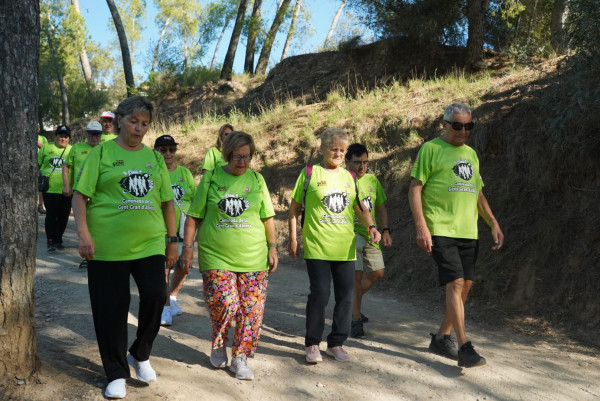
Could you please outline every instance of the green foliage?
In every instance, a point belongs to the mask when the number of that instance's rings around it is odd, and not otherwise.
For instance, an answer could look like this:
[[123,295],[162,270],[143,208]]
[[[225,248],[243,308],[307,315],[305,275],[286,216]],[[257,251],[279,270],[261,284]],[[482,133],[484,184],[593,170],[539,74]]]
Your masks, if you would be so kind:
[[597,0],[571,0],[569,3],[569,13],[567,21],[567,36],[570,42],[570,47],[576,51],[576,56],[572,58],[573,65],[577,66],[582,71],[586,71],[595,75],[600,69],[600,9]]
[[141,84],[142,90],[152,98],[157,98],[174,91],[183,90],[189,87],[196,86],[200,86],[219,78],[220,71],[216,70],[211,70],[203,66],[193,66],[186,69],[181,69],[174,65],[163,65],[160,72],[154,72],[150,74],[147,81]]

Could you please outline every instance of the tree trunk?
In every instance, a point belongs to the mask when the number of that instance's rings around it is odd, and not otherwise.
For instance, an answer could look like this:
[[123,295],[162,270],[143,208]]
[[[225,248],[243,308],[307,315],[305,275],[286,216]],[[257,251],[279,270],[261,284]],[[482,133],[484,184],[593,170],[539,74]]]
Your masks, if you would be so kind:
[[[82,45],[80,51],[80,55],[79,55],[83,73],[88,89],[92,89],[93,87],[92,72],[85,46],[85,42],[82,37]],[[78,14],[81,15],[80,11],[79,2],[78,0],[70,0],[75,9]]]
[[484,38],[483,23],[489,0],[468,0],[467,5],[468,33],[466,65],[471,68],[483,60],[483,50]]
[[338,21],[343,9],[345,6],[347,0],[342,0],[341,4],[336,13],[333,20],[328,33],[325,40],[323,47],[326,48],[330,40]]
[[280,26],[284,19],[287,8],[292,0],[283,0],[280,7],[277,11],[275,18],[267,35],[255,70],[255,74],[260,75],[264,75],[266,72],[272,48],[275,38]]
[[217,53],[225,33],[227,29],[230,22],[230,21],[231,20],[227,19],[218,39],[213,55],[210,65],[209,69],[212,70],[214,69],[216,63]]
[[53,38],[54,28],[50,22],[50,29],[48,32],[47,37],[49,49],[56,69],[57,79],[59,86],[61,94],[62,114],[62,125],[69,125],[70,121],[70,116],[68,104],[68,97],[61,69],[61,64],[59,59],[54,48],[53,42]]
[[[38,85],[40,24],[39,17],[40,9],[38,0],[5,1],[1,7],[2,21],[0,28],[0,48],[7,49],[0,58],[0,89],[3,95],[0,99],[1,131],[0,146],[0,197],[2,204],[0,211],[0,383],[14,382],[15,378],[23,380],[30,378],[41,365],[37,352],[34,295],[34,279],[36,263],[37,223],[37,155]],[[6,387],[1,387],[0,399],[11,398]]]
[[134,78],[131,61],[130,53],[126,35],[121,19],[116,6],[113,0],[106,0],[108,6],[110,10],[119,39],[121,49],[125,80],[127,91],[127,97],[130,97],[135,86],[134,83]]
[[527,33],[526,40],[526,46],[528,46],[530,42],[532,29],[535,22],[535,18],[538,1],[539,0],[535,0],[533,6],[531,14],[530,21]]
[[248,34],[246,51],[244,67],[244,72],[251,74],[253,74],[254,70],[254,65],[255,45],[260,25],[260,9],[262,4],[262,0],[255,0],[250,21],[249,33]]
[[240,37],[243,25],[243,21],[245,14],[248,2],[248,0],[240,0],[238,11],[230,42],[223,65],[220,77],[222,79],[231,80],[232,73],[234,60],[238,42]]
[[564,55],[567,51],[567,43],[566,43],[564,27],[568,14],[568,0],[555,0],[551,17],[551,44],[557,55]]
[[168,17],[165,22],[161,31],[153,56],[152,64],[151,68],[151,72],[154,72],[155,70],[158,59],[160,47],[164,38],[167,29],[170,22],[170,17]]
[[287,56],[296,25],[300,9],[302,4],[302,0],[296,0],[295,8],[294,11],[289,31],[286,40],[280,61],[283,61]]

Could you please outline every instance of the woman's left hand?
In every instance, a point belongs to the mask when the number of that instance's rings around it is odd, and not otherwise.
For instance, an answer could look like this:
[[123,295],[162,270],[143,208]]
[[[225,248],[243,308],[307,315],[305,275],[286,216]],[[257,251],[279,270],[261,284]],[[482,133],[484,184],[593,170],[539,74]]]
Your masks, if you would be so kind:
[[278,259],[277,248],[275,247],[270,247],[269,250],[269,255],[268,259],[270,268],[269,271],[270,274],[275,272],[277,270],[278,264]]
[[166,268],[169,269],[175,264],[178,258],[178,250],[177,243],[175,242],[171,242],[167,244],[166,253]]

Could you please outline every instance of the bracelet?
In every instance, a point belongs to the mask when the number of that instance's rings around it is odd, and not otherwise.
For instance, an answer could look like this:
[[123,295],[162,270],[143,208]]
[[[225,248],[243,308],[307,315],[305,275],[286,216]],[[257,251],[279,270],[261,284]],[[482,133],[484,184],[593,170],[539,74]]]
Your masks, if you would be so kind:
[[371,225],[369,226],[367,231],[369,232],[373,229],[378,230],[377,226],[375,225]]
[[382,228],[381,232],[384,233],[382,232],[388,231],[391,235],[391,230],[387,227],[383,228]]
[[185,242],[182,246],[182,248],[192,248],[193,246],[193,244],[185,244]]
[[269,243],[269,247],[273,247],[273,248],[277,249],[277,244],[275,243]]

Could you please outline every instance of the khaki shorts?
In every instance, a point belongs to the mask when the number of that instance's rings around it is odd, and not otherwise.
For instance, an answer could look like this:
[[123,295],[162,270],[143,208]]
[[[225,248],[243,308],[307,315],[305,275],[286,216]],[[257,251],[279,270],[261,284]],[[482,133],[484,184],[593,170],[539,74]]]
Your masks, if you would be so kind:
[[376,247],[363,236],[356,233],[356,256],[355,271],[362,271],[368,274],[369,273],[375,271],[385,269],[383,257],[381,250]]

